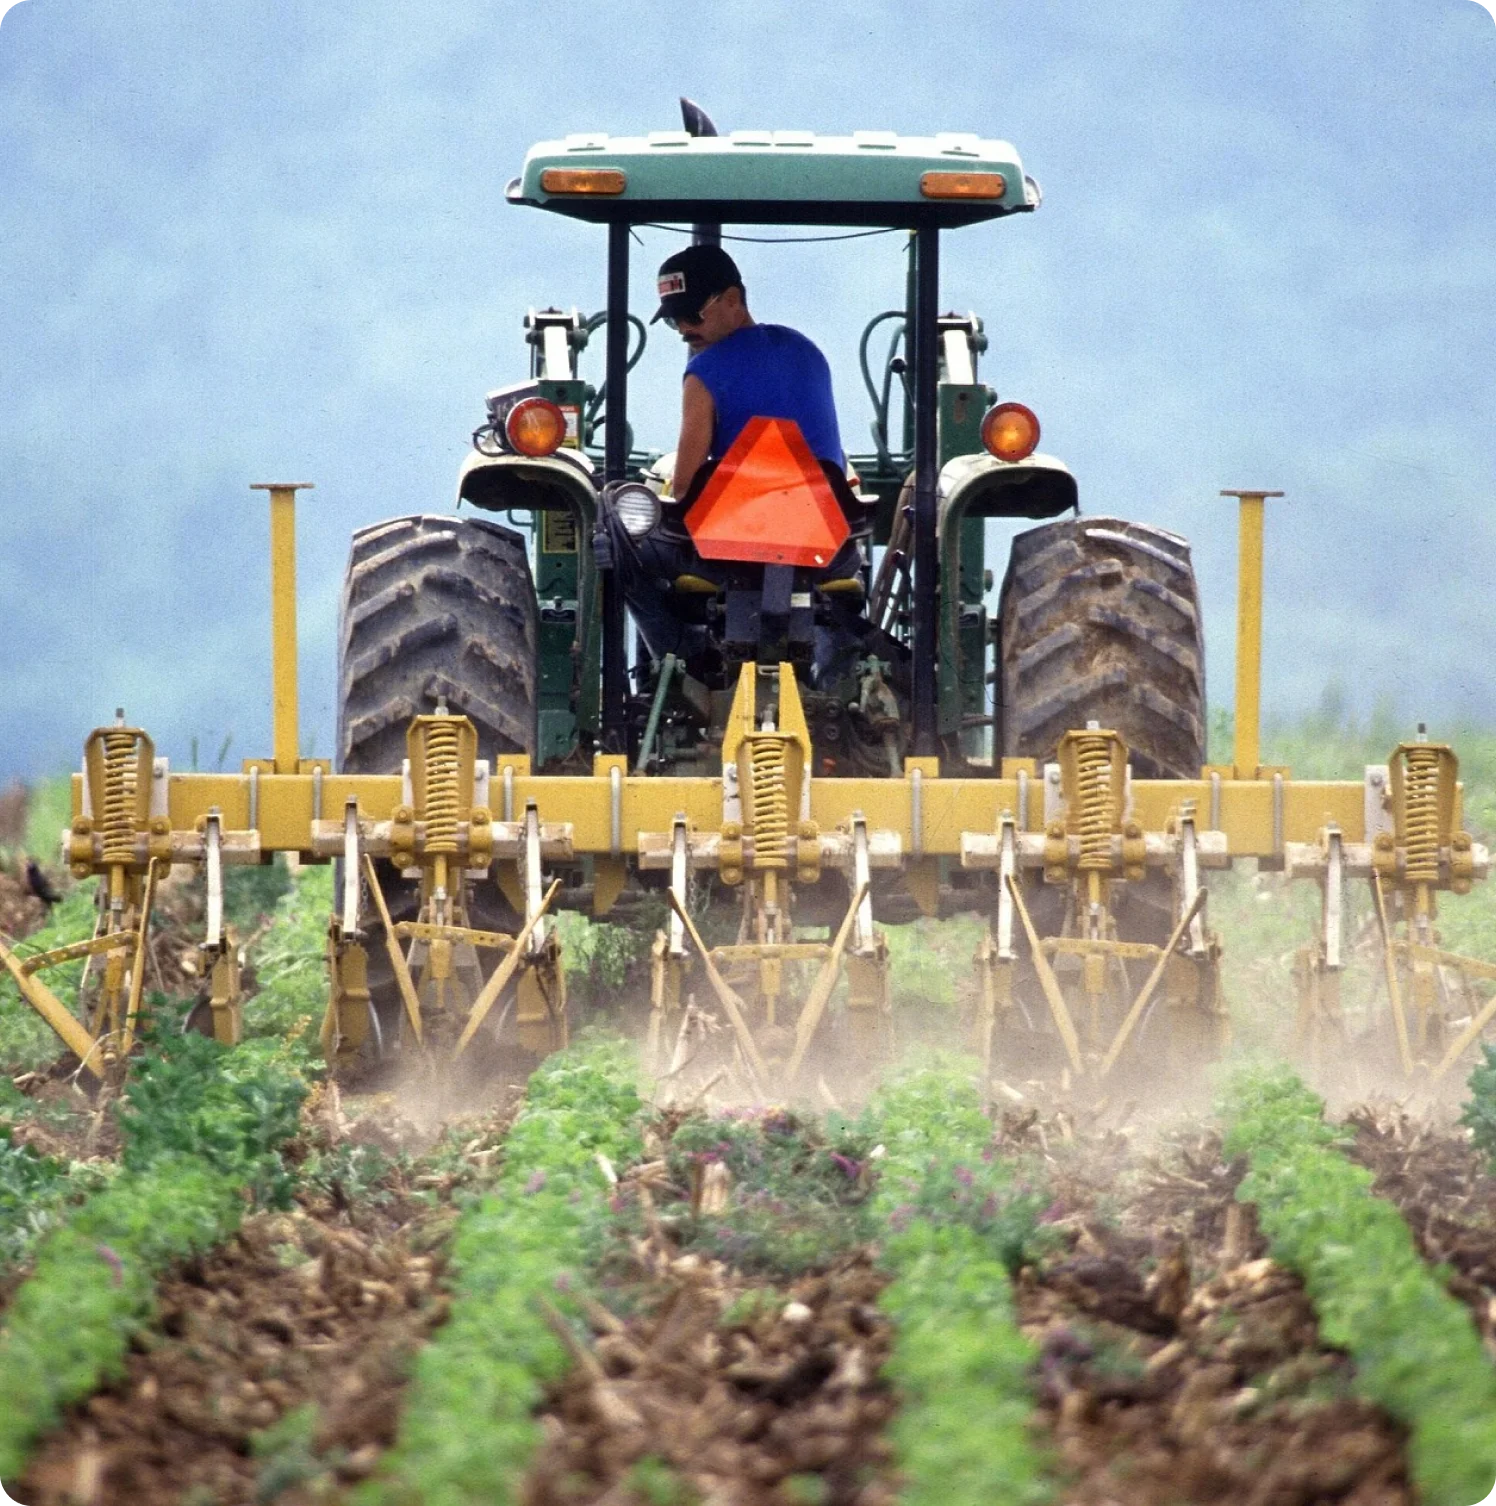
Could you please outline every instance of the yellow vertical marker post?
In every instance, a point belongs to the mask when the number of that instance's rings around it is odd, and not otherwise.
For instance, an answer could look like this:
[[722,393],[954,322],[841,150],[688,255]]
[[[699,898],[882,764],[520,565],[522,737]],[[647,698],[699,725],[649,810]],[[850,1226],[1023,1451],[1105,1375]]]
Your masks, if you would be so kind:
[[293,774],[298,771],[299,739],[296,585],[295,495],[300,489],[313,489],[313,483],[252,483],[251,488],[270,492],[271,536],[273,730],[274,765],[276,774]]
[[1235,779],[1257,779],[1260,767],[1260,723],[1264,499],[1283,497],[1283,491],[1223,489],[1219,495],[1239,498],[1239,546],[1234,745],[1232,749]]

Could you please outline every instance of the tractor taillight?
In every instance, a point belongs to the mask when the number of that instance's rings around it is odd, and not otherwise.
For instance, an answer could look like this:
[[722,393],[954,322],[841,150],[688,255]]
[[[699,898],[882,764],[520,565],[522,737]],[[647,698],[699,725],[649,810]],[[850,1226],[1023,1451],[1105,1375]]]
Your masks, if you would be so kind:
[[510,410],[505,421],[505,430],[509,443],[516,452],[529,457],[547,457],[559,448],[566,436],[566,419],[559,406],[545,398],[531,397],[518,402]]
[[983,444],[992,455],[1001,460],[1015,462],[1025,459],[1036,449],[1040,436],[1040,424],[1035,414],[1024,405],[1014,402],[1006,402],[994,406],[983,418],[981,432]]
[[580,194],[614,196],[624,193],[627,175],[620,169],[598,167],[594,168],[547,168],[540,174],[540,187],[547,194]]
[[986,172],[927,171],[920,178],[920,191],[924,198],[962,199],[1001,199],[1006,191],[1006,178],[1000,173]]

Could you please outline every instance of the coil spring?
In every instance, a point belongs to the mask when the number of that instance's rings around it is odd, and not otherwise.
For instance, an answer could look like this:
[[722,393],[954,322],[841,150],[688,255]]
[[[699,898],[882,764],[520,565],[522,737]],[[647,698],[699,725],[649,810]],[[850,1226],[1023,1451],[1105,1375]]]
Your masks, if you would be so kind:
[[429,722],[426,728],[425,796],[426,810],[425,850],[429,854],[454,855],[457,851],[457,828],[459,811],[459,733],[457,717]]
[[1111,836],[1115,825],[1111,776],[1111,738],[1087,735],[1078,739],[1076,747],[1077,797],[1076,823],[1080,838],[1079,868],[1083,870],[1109,870],[1111,866]]
[[755,866],[762,868],[782,868],[786,865],[789,816],[785,771],[786,738],[771,734],[758,734],[751,740],[752,791],[752,822]]
[[1416,746],[1407,749],[1405,755],[1404,787],[1406,878],[1409,883],[1436,883],[1438,879],[1438,806],[1440,758],[1435,748]]
[[102,835],[102,858],[106,864],[129,863],[134,858],[135,810],[138,784],[137,737],[133,731],[114,729],[106,731],[104,738],[104,775]]

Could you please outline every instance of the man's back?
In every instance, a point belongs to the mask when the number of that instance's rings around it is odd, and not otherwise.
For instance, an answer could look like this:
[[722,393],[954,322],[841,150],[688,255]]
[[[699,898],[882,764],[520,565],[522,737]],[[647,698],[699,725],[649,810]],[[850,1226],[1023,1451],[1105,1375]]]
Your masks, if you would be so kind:
[[696,377],[709,391],[716,411],[710,458],[720,458],[752,417],[787,418],[797,423],[813,454],[839,467],[845,462],[836,417],[828,362],[817,347],[801,333],[780,325],[753,323],[698,352],[687,363],[686,375]]

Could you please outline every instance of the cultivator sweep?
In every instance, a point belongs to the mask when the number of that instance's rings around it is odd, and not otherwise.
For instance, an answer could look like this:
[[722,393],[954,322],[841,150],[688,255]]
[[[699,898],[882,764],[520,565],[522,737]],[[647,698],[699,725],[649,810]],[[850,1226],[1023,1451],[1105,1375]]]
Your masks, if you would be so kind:
[[[200,868],[208,894],[202,1020],[226,1043],[242,1030],[237,945],[223,924],[223,871],[283,854],[339,867],[322,1046],[334,1063],[398,1047],[439,1065],[501,1046],[539,1056],[566,1043],[570,1026],[557,912],[609,916],[653,897],[664,918],[651,950],[650,1051],[659,1070],[677,1074],[712,1036],[758,1093],[796,1092],[823,1068],[886,1051],[891,1030],[889,953],[879,922],[971,912],[986,923],[975,961],[976,1041],[989,1071],[1101,1084],[1116,1072],[1184,1068],[1219,1051],[1228,1026],[1207,879],[1242,858],[1320,887],[1322,919],[1298,959],[1300,1039],[1309,1053],[1333,1053],[1346,1033],[1347,882],[1368,881],[1379,928],[1388,1038],[1404,1074],[1445,1075],[1496,1019],[1496,967],[1442,948],[1435,900],[1487,876],[1488,856],[1463,828],[1456,755],[1419,737],[1355,782],[1304,781],[1260,762],[1261,544],[1266,491],[1240,491],[1235,755],[1229,766],[1206,763],[1202,619],[1187,541],[1149,525],[1081,514],[1075,477],[1038,446],[1039,419],[977,379],[988,340],[980,316],[939,311],[939,241],[946,231],[1034,211],[1041,198],[1011,144],[964,135],[718,133],[694,105],[681,133],[573,136],[533,148],[509,200],[608,228],[608,307],[595,316],[548,307],[525,317],[530,379],[492,392],[458,481],[459,501],[532,522],[530,538],[479,518],[417,514],[359,530],[345,583],[340,637],[338,763],[298,756],[293,483],[264,484],[270,493],[274,755],[225,774],[177,773],[124,718],[89,737],[64,854],[75,876],[100,878],[98,934],[82,945],[0,964],[91,1073],[127,1058],[144,985],[153,895],[170,868]],[[635,227],[689,222],[696,245],[717,246],[722,222],[842,226],[907,234],[906,305],[875,315],[862,336],[863,377],[874,406],[871,455],[814,455],[793,417],[753,414],[676,496],[673,455],[633,449],[626,393],[648,329],[629,309],[629,253]],[[996,614],[988,615],[987,519],[1038,521],[1014,540]],[[86,956],[91,976],[76,1015],[44,983],[47,968]],[[578,363],[598,327],[606,328],[606,381],[590,387]],[[870,339],[893,321],[881,386],[867,364]],[[746,315],[745,288],[732,280],[710,293]],[[660,295],[688,299],[690,280],[672,273]]]

